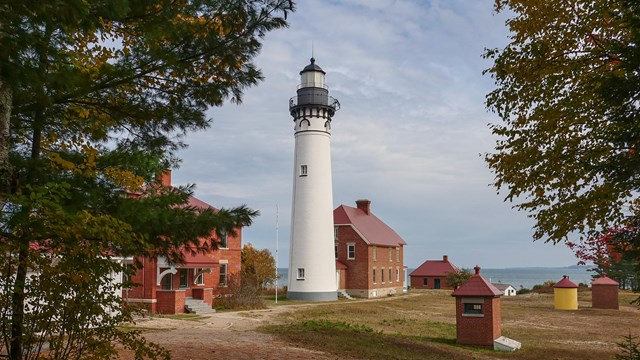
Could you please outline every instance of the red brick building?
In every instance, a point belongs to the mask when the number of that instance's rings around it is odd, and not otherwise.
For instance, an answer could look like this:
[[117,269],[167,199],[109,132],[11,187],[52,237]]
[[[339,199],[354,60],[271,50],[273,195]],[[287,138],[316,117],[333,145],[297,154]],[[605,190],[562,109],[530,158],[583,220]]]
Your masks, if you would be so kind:
[[338,281],[338,290],[343,291],[353,296],[370,298],[391,295],[403,292],[405,273],[403,247],[406,243],[395,231],[370,212],[371,200],[358,200],[356,208],[342,205],[334,210],[336,265]]
[[500,297],[503,293],[499,290],[480,275],[480,266],[474,267],[475,273],[471,278],[452,293],[455,298],[456,304],[456,321],[457,343],[461,344],[488,347],[494,347],[494,341],[501,336],[501,316]]
[[410,273],[410,282],[411,288],[418,289],[453,289],[447,282],[447,274],[453,272],[458,272],[459,270],[455,265],[450,262],[447,255],[444,255],[442,260],[427,260],[416,269]]
[[[198,253],[194,254],[190,249],[181,249],[186,259],[184,264],[170,264],[165,257],[149,258],[136,258],[142,265],[130,279],[139,285],[123,291],[123,298],[129,303],[135,303],[144,304],[149,311],[156,313],[172,314],[185,312],[185,304],[199,300],[210,309],[214,298],[227,284],[229,277],[239,273],[241,265],[241,250],[242,246],[241,229],[238,228],[234,237],[230,233],[221,240],[212,233],[210,238],[200,239],[201,242],[214,240],[219,243],[220,249],[204,254]],[[212,206],[194,197],[189,197],[189,205],[202,209],[210,208],[216,210]],[[171,171],[165,171],[162,177],[162,185],[171,187]]]

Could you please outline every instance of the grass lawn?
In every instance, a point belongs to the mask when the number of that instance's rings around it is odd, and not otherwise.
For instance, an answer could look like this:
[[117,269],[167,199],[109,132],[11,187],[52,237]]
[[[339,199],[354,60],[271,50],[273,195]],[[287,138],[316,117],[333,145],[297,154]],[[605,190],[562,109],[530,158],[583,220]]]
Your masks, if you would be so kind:
[[263,326],[260,331],[270,333],[293,345],[332,353],[342,359],[354,358],[365,359],[490,359],[498,358],[525,359],[611,359],[619,350],[616,344],[630,333],[635,336],[640,335],[640,309],[628,303],[639,294],[620,293],[620,310],[607,310],[591,309],[591,291],[579,292],[579,311],[562,311],[553,309],[553,294],[531,294],[502,298],[502,334],[521,342],[523,348],[513,353],[505,353],[459,345],[455,343],[456,334],[454,298],[445,290],[422,290],[407,295],[369,301],[365,300],[341,301],[313,307],[303,307],[281,314],[277,325]]

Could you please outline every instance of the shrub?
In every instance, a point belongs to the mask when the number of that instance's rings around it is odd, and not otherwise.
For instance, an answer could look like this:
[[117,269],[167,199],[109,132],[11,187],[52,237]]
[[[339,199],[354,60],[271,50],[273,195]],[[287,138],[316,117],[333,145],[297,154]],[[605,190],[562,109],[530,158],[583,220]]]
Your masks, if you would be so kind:
[[232,309],[236,310],[257,309],[262,309],[267,307],[260,293],[260,289],[252,284],[244,284],[241,280],[239,275],[229,277],[227,287],[216,298],[216,308],[221,309]]

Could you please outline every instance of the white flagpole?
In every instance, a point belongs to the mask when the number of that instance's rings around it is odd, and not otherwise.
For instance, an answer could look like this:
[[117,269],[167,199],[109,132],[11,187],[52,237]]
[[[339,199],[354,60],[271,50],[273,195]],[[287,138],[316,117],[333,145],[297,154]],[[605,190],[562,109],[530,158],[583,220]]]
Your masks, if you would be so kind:
[[278,222],[279,218],[279,211],[277,203],[276,206],[276,240],[275,261],[275,271],[276,279],[275,286],[276,284],[275,297],[275,302],[277,305],[278,301],[278,248],[279,226]]

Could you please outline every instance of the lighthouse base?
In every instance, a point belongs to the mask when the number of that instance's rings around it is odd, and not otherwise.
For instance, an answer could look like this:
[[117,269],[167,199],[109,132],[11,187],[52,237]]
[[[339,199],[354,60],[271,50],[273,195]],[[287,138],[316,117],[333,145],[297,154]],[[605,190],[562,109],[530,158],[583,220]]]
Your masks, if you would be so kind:
[[287,299],[294,300],[317,301],[337,301],[337,291],[321,292],[303,292],[287,291]]

